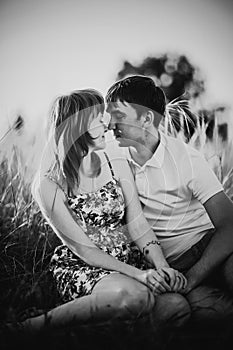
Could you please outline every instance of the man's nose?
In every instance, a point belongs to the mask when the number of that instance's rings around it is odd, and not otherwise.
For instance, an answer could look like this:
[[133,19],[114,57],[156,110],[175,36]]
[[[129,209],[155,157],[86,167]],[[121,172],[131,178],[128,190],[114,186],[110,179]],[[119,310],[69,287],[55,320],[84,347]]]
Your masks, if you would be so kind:
[[112,117],[110,117],[110,122],[109,120],[108,128],[109,130],[113,130],[115,127],[115,123]]

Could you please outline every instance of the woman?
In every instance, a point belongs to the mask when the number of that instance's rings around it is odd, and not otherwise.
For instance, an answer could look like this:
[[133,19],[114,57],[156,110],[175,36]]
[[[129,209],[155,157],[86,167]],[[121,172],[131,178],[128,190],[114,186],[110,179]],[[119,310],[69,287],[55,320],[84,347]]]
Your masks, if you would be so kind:
[[[34,197],[46,219],[63,243],[62,246],[57,247],[51,261],[51,269],[59,291],[65,303],[43,315],[25,321],[22,325],[25,329],[40,330],[44,325],[53,327],[90,322],[104,321],[114,318],[124,318],[137,317],[149,312],[153,307],[157,295],[167,292],[179,292],[186,286],[186,280],[182,274],[170,268],[164,259],[160,246],[142,213],[131,172],[126,161],[121,159],[111,160],[104,151],[107,127],[104,123],[104,99],[97,91],[89,89],[76,91],[56,99],[52,107],[50,124],[50,141],[33,187]],[[53,145],[52,160],[48,167],[47,154]]]

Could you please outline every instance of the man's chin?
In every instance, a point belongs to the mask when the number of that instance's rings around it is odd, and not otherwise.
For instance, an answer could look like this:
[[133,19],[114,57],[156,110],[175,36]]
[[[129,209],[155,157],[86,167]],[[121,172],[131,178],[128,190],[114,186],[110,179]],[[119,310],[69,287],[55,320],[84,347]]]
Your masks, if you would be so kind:
[[127,142],[127,140],[123,138],[119,137],[115,138],[118,143],[118,146],[121,147],[128,147],[129,146],[129,142]]

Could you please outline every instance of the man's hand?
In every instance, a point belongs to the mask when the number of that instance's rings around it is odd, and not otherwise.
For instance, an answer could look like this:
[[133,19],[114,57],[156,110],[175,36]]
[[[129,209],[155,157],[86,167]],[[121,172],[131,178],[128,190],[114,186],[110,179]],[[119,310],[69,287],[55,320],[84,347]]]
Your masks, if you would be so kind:
[[189,269],[185,274],[185,278],[186,276],[187,283],[182,293],[183,294],[187,294],[193,289],[199,285],[200,283],[198,272],[198,269],[196,272],[196,265],[195,265]]
[[180,272],[179,271],[169,267],[164,267],[157,270],[157,271],[162,278],[164,278],[169,285],[171,289],[170,292],[179,292],[183,294],[183,292],[187,286],[187,280],[185,276]]

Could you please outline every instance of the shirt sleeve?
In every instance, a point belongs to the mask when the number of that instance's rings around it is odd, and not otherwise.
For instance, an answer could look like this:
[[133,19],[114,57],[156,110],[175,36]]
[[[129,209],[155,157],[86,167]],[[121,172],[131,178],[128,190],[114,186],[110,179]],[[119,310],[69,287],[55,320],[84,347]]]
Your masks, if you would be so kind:
[[194,196],[203,204],[210,198],[214,195],[224,190],[222,185],[215,174],[211,167],[207,161],[201,153],[195,150],[194,149],[191,156],[192,162],[191,160],[192,170],[192,180],[190,184],[190,187]]

